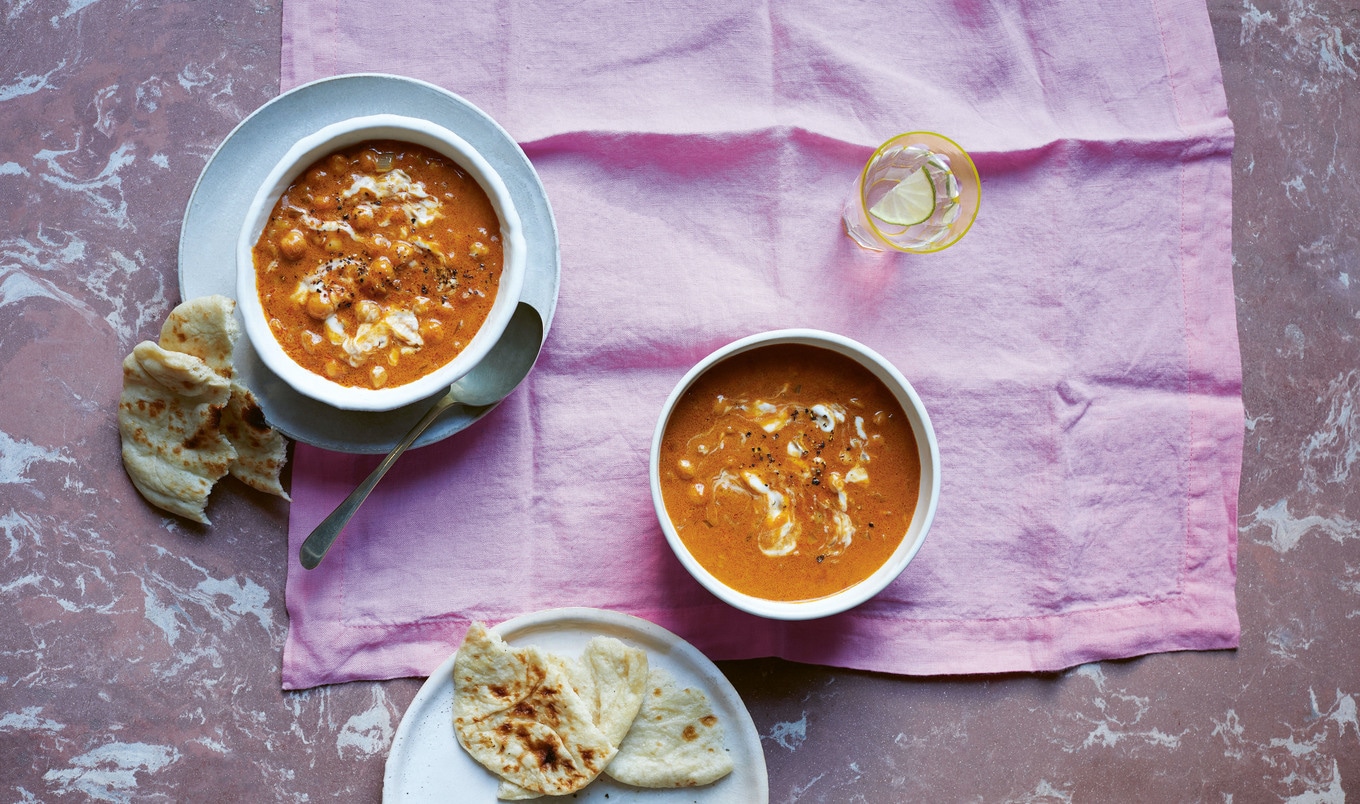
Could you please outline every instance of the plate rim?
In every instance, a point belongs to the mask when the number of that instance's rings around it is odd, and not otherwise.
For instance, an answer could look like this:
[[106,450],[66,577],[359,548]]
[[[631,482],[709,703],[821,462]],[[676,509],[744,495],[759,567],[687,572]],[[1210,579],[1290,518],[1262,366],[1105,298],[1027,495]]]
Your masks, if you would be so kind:
[[[505,620],[487,629],[512,643],[537,631],[550,630],[574,623],[597,626],[593,630],[607,633],[600,626],[635,634],[667,646],[667,655],[678,655],[687,663],[691,664],[704,681],[707,695],[734,702],[740,722],[729,727],[727,734],[742,732],[743,741],[750,740],[755,758],[749,770],[761,787],[762,797],[751,804],[768,804],[769,796],[768,770],[760,736],[745,701],[716,663],[682,637],[642,617],[609,609],[573,606],[547,609],[528,613]],[[426,679],[404,713],[395,733],[384,768],[382,800],[386,803],[398,801],[398,767],[406,756],[415,722],[439,696],[452,693],[452,669],[457,653],[456,647]],[[704,788],[683,788],[692,793]]]

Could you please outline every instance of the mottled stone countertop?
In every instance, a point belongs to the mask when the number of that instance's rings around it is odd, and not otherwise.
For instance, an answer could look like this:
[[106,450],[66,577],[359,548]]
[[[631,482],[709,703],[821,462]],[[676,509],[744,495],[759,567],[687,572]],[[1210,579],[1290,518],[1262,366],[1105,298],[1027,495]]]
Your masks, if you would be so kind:
[[[0,15],[0,488],[0,801],[377,801],[390,740],[420,680],[344,684],[297,693],[281,693],[287,503],[227,483],[219,493],[210,536],[153,512],[121,477],[115,409],[122,359],[137,341],[153,335],[177,298],[176,257],[183,208],[204,163],[235,124],[278,92],[281,10],[278,0],[148,3],[119,0],[12,0]],[[1240,649],[1089,664],[1058,674],[963,678],[899,678],[766,660],[722,664],[750,707],[764,744],[773,801],[1283,801],[1339,803],[1360,796],[1360,119],[1360,12],[1353,3],[1292,0],[1212,0],[1209,5],[1234,127],[1234,271],[1247,412],[1238,536]]]

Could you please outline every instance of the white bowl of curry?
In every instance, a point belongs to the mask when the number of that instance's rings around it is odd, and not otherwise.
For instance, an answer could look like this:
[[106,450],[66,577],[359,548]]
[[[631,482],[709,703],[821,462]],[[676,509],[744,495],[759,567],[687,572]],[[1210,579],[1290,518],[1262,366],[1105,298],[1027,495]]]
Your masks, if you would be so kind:
[[438,393],[473,369],[501,336],[517,304],[524,281],[526,245],[520,220],[505,183],[486,159],[454,132],[421,119],[375,114],[334,123],[298,141],[277,164],[258,191],[247,214],[237,245],[238,303],[250,342],[266,366],[300,393],[342,410],[389,411]]
[[649,474],[654,505],[665,537],[681,563],[708,590],[735,608],[771,619],[806,620],[843,612],[874,597],[901,574],[923,544],[934,517],[940,489],[938,444],[927,411],[909,381],[880,354],[849,338],[819,330],[793,329],[756,334],[722,347],[698,363],[680,380],[663,407],[652,441]]

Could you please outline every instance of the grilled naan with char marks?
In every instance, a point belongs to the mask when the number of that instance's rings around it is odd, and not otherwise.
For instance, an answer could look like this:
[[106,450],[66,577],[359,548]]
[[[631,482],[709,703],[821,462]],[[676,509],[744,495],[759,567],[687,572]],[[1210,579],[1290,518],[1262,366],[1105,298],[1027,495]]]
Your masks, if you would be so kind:
[[535,647],[514,649],[479,623],[472,624],[456,656],[453,671],[454,692],[453,723],[458,740],[473,758],[498,776],[526,790],[549,795],[563,795],[581,789],[596,778],[613,757],[616,750],[606,735],[594,724],[589,707],[574,690],[562,664]]
[[269,425],[258,402],[250,390],[234,378],[232,355],[241,330],[234,317],[236,302],[228,297],[213,295],[186,300],[173,310],[162,327],[158,344],[163,348],[197,356],[230,383],[230,400],[223,411],[221,429],[238,454],[229,467],[230,474],[251,487],[290,500],[279,479],[287,460],[287,443],[284,437]]

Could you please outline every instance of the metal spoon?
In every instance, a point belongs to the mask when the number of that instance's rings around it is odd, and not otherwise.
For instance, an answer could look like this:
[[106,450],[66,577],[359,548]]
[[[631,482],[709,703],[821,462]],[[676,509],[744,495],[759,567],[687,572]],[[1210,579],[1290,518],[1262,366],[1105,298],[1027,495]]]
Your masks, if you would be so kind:
[[361,484],[324,520],[310,533],[300,548],[300,562],[305,569],[313,569],[319,564],[344,527],[379,481],[400,456],[441,413],[457,403],[472,408],[495,405],[517,387],[533,366],[542,343],[543,323],[537,310],[521,301],[500,339],[486,356],[466,375],[452,385]]

